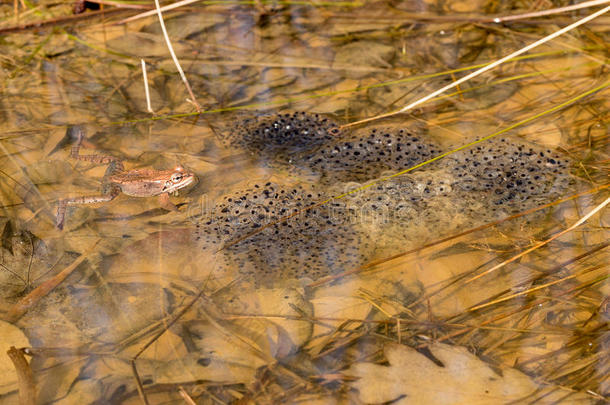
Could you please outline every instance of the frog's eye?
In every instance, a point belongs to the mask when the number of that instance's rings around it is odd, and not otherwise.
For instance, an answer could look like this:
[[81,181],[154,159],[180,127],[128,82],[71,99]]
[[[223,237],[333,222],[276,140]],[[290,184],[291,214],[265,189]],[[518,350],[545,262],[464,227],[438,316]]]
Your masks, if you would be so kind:
[[184,175],[181,173],[174,173],[171,179],[173,183],[177,183],[181,181],[183,179]]

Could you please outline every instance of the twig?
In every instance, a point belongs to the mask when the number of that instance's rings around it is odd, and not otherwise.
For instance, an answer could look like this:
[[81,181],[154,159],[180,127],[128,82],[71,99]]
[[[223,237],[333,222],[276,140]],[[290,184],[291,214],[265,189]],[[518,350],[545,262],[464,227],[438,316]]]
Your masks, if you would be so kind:
[[[173,317],[165,326],[165,327],[154,336],[146,343],[143,346],[134,356],[132,360],[134,361],[138,359],[141,354],[160,337],[192,307],[197,301],[203,297],[205,292],[203,288],[202,288],[197,295],[196,295],[175,315]],[[134,366],[135,369],[135,363]]]
[[423,97],[397,111],[384,114],[351,123],[343,126],[343,128],[353,126],[406,112],[423,103],[439,95],[452,88],[456,87],[465,82],[511,59],[524,53],[549,41],[593,19],[602,15],[610,10],[610,6],[608,6],[563,28],[535,42],[512,53],[486,66],[471,73],[466,76]]
[[13,363],[17,374],[19,390],[19,403],[22,405],[36,405],[36,395],[35,384],[32,371],[30,366],[26,359],[22,350],[17,349],[12,345],[7,352],[7,354]]
[[141,63],[145,92],[146,99],[147,105],[147,111],[154,115],[154,111],[152,110],[149,91],[147,75],[146,64],[144,59],[141,59]]
[[198,112],[201,112],[201,108],[196,99],[193,93],[190,85],[186,77],[176,56],[165,26],[159,2],[159,0],[155,0],[156,9],[160,24],[168,49],[177,68],[191,98],[188,101],[192,103],[195,107]]
[[88,256],[93,250],[99,241],[99,239],[87,253],[81,255],[67,267],[52,278],[43,283],[11,307],[5,318],[8,322],[15,322],[20,318],[35,304],[49,293],[67,278]]
[[184,400],[188,405],[197,405],[196,403],[191,397],[184,389],[182,386],[179,386],[179,393]]
[[590,218],[610,203],[610,197],[609,197],[587,214],[584,216],[571,226],[556,234],[544,241],[522,252],[503,262],[480,274],[465,281],[464,285],[468,284],[503,267],[508,264],[547,244],[565,234],[573,230],[584,223]]
[[132,372],[136,381],[137,390],[141,401],[144,405],[149,405],[148,399],[147,398],[144,392],[144,389],[138,372],[136,367],[135,360],[134,358],[131,362]]

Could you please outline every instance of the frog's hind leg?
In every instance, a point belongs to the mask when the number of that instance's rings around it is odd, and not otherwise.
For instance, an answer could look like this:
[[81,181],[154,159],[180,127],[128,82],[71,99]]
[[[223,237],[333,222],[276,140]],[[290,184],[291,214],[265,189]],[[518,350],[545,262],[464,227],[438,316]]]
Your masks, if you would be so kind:
[[96,196],[86,196],[63,199],[58,202],[58,206],[56,216],[56,227],[61,230],[63,229],[65,217],[66,210],[68,205],[74,205],[95,203],[106,202],[113,200],[118,194],[117,192],[116,194],[112,194]]
[[[74,205],[107,202],[112,200],[118,196],[120,192],[120,188],[114,184],[107,184],[102,187],[103,194],[98,196],[83,196],[59,200],[56,216],[56,227],[60,230],[62,230],[64,225],[66,209],[68,205]],[[110,170],[110,166],[107,172]]]
[[87,161],[98,164],[109,164],[118,160],[114,156],[92,155],[80,155],[80,149],[81,145],[84,138],[84,131],[82,127],[78,126],[72,126],[67,128],[67,135],[71,138],[75,138],[76,140],[75,144],[72,146],[70,155],[73,159]]

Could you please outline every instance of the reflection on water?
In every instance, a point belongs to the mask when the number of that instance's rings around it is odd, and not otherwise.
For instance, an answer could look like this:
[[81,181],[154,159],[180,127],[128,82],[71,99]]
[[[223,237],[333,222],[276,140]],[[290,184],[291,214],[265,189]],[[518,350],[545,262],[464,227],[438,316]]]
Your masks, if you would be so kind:
[[[175,50],[205,114],[196,114],[169,54],[154,16],[115,26],[94,18],[33,32],[26,28],[5,35],[2,44],[4,79],[0,157],[2,206],[0,259],[2,347],[28,347],[35,381],[19,381],[12,362],[1,359],[0,402],[18,403],[18,390],[35,389],[38,402],[93,403],[177,402],[189,395],[196,403],[244,401],[261,403],[355,401],[379,403],[409,398],[444,404],[440,397],[463,401],[592,403],[610,392],[604,379],[607,347],[607,208],[574,230],[513,261],[515,256],[569,227],[607,198],[608,134],[601,118],[608,102],[605,89],[520,128],[427,163],[429,159],[546,111],[598,85],[605,58],[599,54],[605,16],[591,22],[569,44],[557,42],[499,68],[408,115],[349,129],[342,124],[395,110],[462,75],[461,71],[496,59],[573,21],[575,13],[490,26],[487,16],[526,13],[517,3],[454,2],[444,3],[267,5],[218,5],[166,12],[166,24]],[[128,170],[166,171],[179,164],[196,173],[199,184],[171,198],[179,211],[166,211],[154,199],[120,196],[108,203],[69,207],[66,228],[61,232],[53,226],[59,199],[98,194],[106,167],[70,159],[71,141],[65,137],[67,125],[85,125],[87,153],[112,156]],[[40,4],[39,14],[5,6],[3,27],[67,13],[56,4]],[[152,116],[148,110],[139,58],[146,59]],[[113,22],[137,11],[108,14]],[[398,176],[393,175],[421,163],[426,165]]]

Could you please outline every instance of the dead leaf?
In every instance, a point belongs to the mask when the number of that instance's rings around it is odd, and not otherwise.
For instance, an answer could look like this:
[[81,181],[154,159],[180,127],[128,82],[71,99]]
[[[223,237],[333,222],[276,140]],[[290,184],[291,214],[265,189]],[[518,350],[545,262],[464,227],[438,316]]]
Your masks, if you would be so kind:
[[[352,366],[346,374],[360,379],[350,384],[359,391],[359,399],[365,403],[380,403],[392,401],[393,404],[482,404],[519,403],[527,399],[539,390],[539,385],[527,375],[513,368],[507,367],[493,367],[469,352],[466,348],[438,343],[434,343],[428,348],[433,357],[434,361],[410,347],[397,344],[387,344],[384,348],[384,353],[390,364],[386,366],[370,363],[359,363]],[[552,403],[558,400],[559,396],[547,395],[540,399],[542,403]],[[576,394],[572,399],[588,402],[588,398]]]

